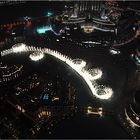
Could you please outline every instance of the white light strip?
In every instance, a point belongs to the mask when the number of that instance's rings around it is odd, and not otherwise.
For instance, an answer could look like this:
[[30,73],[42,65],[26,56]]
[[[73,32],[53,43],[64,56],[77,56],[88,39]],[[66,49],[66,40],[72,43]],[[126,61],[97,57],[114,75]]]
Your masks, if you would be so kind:
[[94,96],[100,99],[108,99],[112,96],[113,92],[114,91],[110,88],[106,87],[105,86],[103,90],[104,90],[106,94],[100,95],[98,94],[98,90],[100,89],[96,88],[95,84],[97,85],[95,81],[97,79],[101,78],[102,74],[102,72],[103,71],[95,69],[97,70],[96,71],[95,73],[92,72],[91,74],[91,70],[89,71],[85,69],[86,65],[86,62],[82,60],[81,63],[76,64],[75,60],[73,60],[67,56],[62,54],[57,51],[46,48],[40,48],[36,47],[38,48],[32,46],[28,46],[21,44],[16,44],[16,49],[14,49],[15,47],[11,49],[7,50],[1,52],[1,55],[4,56],[12,53],[27,52],[37,51],[38,52],[42,52],[42,53],[51,55],[66,63],[67,64],[79,74],[84,80],[87,84],[91,91]]

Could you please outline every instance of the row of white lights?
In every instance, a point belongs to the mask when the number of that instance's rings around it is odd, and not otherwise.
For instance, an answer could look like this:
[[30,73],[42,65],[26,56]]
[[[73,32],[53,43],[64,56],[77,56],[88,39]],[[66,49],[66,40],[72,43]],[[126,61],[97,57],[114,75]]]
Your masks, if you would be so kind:
[[34,61],[37,61],[43,58],[45,53],[53,56],[64,62],[77,72],[80,76],[84,79],[91,91],[94,96],[100,99],[108,99],[112,96],[113,92],[113,90],[111,88],[107,87],[104,86],[104,89],[101,89],[105,91],[105,94],[101,95],[98,94],[99,88],[95,80],[96,80],[102,77],[102,71],[98,69],[94,69],[88,70],[85,69],[86,65],[86,62],[80,59],[74,59],[74,60],[67,56],[62,54],[57,51],[46,48],[41,48],[30,46],[28,46],[22,43],[17,43],[19,44],[16,44],[10,49],[2,51],[1,54],[3,56],[13,53],[31,52],[37,52],[30,55],[30,59]]

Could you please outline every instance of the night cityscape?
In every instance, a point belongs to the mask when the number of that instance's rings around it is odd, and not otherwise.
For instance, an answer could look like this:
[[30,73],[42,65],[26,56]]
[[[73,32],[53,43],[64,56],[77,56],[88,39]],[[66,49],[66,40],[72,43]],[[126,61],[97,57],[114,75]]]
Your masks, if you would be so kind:
[[69,1],[71,0],[57,1],[50,0],[46,1],[22,1],[18,0],[10,1],[0,1],[0,81],[0,139],[140,139],[140,1],[128,1],[124,0],[120,1],[115,0],[89,1]]

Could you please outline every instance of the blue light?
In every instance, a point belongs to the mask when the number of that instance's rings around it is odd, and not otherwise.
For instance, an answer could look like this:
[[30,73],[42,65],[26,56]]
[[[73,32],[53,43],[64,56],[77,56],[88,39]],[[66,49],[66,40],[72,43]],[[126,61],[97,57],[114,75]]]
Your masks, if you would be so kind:
[[49,98],[48,94],[46,94],[43,96],[43,100],[48,100]]
[[140,63],[140,60],[137,56],[136,59],[137,63]]
[[53,13],[51,12],[47,12],[47,17],[49,17],[53,15]]
[[51,31],[52,29],[52,27],[50,26],[45,26],[37,29],[37,33],[42,34],[43,34],[48,31]]

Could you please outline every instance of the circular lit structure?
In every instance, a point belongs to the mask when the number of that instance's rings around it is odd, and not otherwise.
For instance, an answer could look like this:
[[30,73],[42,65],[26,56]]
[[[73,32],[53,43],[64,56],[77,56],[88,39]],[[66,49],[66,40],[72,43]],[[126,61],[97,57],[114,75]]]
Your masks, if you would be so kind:
[[74,59],[73,62],[76,66],[80,68],[84,68],[86,66],[86,62],[81,59]]
[[29,58],[34,61],[38,61],[42,59],[44,56],[45,55],[41,52],[35,52],[31,54],[30,54]]
[[95,86],[97,93],[97,94],[100,98],[101,99],[108,99],[112,96],[113,92],[113,90],[111,88],[107,87],[106,87],[103,85],[99,85]]

